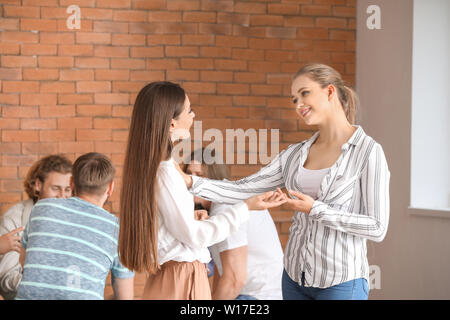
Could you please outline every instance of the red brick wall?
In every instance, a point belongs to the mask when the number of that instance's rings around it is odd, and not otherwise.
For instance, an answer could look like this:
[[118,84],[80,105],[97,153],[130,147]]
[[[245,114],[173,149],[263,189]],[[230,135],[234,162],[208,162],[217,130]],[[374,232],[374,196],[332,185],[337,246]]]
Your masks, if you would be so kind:
[[[106,207],[117,214],[121,171],[131,110],[137,93],[148,81],[167,80],[181,83],[189,95],[197,120],[203,120],[203,129],[248,128],[280,128],[280,150],[311,135],[311,130],[298,120],[290,102],[290,77],[304,62],[315,61],[330,64],[343,74],[347,81],[354,84],[355,54],[355,0],[261,0],[257,1],[173,0],[0,0],[0,153],[0,212],[4,212],[10,205],[24,198],[22,181],[30,165],[41,156],[51,153],[63,153],[74,159],[81,154],[92,151],[103,152],[111,158],[118,169],[117,190]],[[272,210],[283,246],[286,242],[292,213],[285,210]],[[81,7],[81,30],[69,30],[66,26],[66,7],[75,3]],[[233,177],[241,177],[256,171],[259,166],[236,165],[231,168]]]

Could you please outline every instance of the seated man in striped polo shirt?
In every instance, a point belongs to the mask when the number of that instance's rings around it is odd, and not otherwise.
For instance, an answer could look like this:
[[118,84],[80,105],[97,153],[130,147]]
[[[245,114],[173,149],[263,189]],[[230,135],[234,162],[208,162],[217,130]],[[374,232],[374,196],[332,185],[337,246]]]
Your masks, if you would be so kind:
[[119,227],[119,219],[102,208],[104,204],[113,191],[115,170],[110,160],[104,155],[97,153],[88,153],[78,158],[73,165],[71,184],[75,196],[67,199],[50,198],[38,201],[31,212],[30,218],[22,237],[22,246],[27,250],[22,252],[20,261],[24,267],[23,277],[18,289],[16,299],[62,299],[71,300],[90,299],[104,299],[104,289],[105,281],[110,270],[115,299],[134,299],[134,273],[123,267],[119,260],[117,246]]

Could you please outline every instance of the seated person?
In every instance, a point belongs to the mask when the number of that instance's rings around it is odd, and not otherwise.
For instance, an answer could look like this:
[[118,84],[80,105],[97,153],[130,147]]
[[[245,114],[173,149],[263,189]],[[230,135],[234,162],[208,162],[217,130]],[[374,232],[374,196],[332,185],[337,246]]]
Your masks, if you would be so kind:
[[73,165],[71,183],[75,196],[67,199],[45,199],[38,202],[32,210],[29,221],[22,236],[22,245],[25,249],[21,254],[21,262],[24,267],[23,277],[18,289],[16,299],[65,299],[69,300],[96,299],[103,299],[105,279],[111,269],[112,285],[116,299],[133,299],[134,295],[133,281],[134,273],[123,267],[119,260],[118,249],[119,219],[102,208],[104,204],[113,191],[115,170],[110,160],[104,155],[97,153],[88,153],[78,158]]
[[[282,299],[281,286],[281,281],[283,269],[283,253],[276,228],[270,214],[267,209],[262,211],[250,211],[250,219],[237,231],[225,240],[210,247],[210,251],[215,264],[212,294],[212,299],[219,300],[229,300],[233,299],[244,300],[263,299],[278,300]],[[228,172],[225,165],[214,164],[208,165],[191,160],[189,165],[185,165],[185,173],[220,180],[228,178]],[[225,209],[228,205],[214,203],[195,197],[195,202],[201,207],[209,211],[211,217]],[[190,158],[193,159],[194,152]]]
[[[29,169],[24,182],[25,191],[29,199],[17,203],[6,211],[0,221],[0,235],[4,236],[9,235],[15,238],[20,245],[20,235],[27,223],[32,209],[35,203],[39,200],[47,198],[66,198],[72,196],[72,190],[70,186],[70,180],[72,168],[72,162],[64,156],[60,155],[49,155],[38,160]],[[7,300],[14,299],[22,274],[23,269],[19,262],[20,248],[14,251],[0,253],[0,294]]]

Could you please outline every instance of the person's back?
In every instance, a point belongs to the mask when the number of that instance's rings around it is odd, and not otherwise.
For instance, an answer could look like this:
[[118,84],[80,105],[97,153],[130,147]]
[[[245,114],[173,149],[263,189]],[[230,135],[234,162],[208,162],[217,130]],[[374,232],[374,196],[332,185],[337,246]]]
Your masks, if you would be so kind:
[[25,230],[22,242],[27,251],[23,276],[16,299],[68,299],[72,300],[85,299],[103,299],[105,280],[111,268],[113,276],[120,278],[133,277],[132,273],[120,266],[117,254],[117,239],[119,227],[117,218],[105,210],[79,198],[73,197],[68,199],[45,199],[38,202],[32,211],[30,221]]
[[[242,226],[239,230],[223,241],[210,247],[211,254],[217,267],[219,274],[223,273],[220,253],[227,250],[232,250],[243,246],[247,246],[247,268],[245,284],[239,294],[242,296],[250,296],[254,298],[261,299],[278,300],[282,299],[281,285],[281,281],[283,269],[283,253],[276,228],[272,218],[267,209],[262,211],[250,211],[250,218],[248,222]],[[227,205],[212,203],[210,215],[219,214],[222,207]]]

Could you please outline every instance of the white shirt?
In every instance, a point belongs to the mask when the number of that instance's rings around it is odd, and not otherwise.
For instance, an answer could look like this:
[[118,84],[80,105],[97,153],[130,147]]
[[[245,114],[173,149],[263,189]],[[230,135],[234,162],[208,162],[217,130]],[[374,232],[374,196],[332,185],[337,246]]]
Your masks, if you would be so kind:
[[157,192],[156,196],[157,202],[159,226],[158,235],[158,260],[160,265],[170,260],[191,262],[197,260],[203,263],[208,263],[211,259],[208,246],[221,241],[239,228],[242,223],[246,222],[249,218],[249,214],[247,205],[241,201],[220,214],[202,221],[195,220],[194,215],[194,202],[192,194],[187,189],[184,180],[174,165],[174,160],[171,158],[170,160],[162,161],[158,169],[157,178]]
[[[389,186],[390,174],[382,147],[372,138],[366,135],[361,126],[356,126],[357,129],[346,143],[341,146],[342,153],[321,182],[318,198],[314,203],[309,214],[301,212],[294,213],[284,257],[284,267],[291,279],[300,284],[303,271],[305,275],[305,286],[310,287],[327,288],[353,279],[364,278],[369,282],[369,269],[366,244],[367,239],[378,242],[383,240],[386,234],[389,220]],[[277,187],[303,192],[297,181],[299,167],[305,163],[311,146],[320,133],[316,132],[310,139],[291,145],[275,157],[272,162],[253,175],[237,181],[216,181],[193,176],[192,193],[208,200],[229,203],[235,203],[250,196],[273,190]]]
[[[22,278],[23,269],[19,261],[20,254],[15,251],[11,251],[3,255],[0,255],[0,294],[6,299],[13,299],[16,295],[19,284]],[[20,202],[11,207],[5,212],[0,221],[0,235],[3,235],[23,226],[27,226],[31,211],[34,205],[33,200],[29,199]],[[20,232],[20,236],[24,233],[22,232]]]
[[[272,218],[268,210],[262,210],[260,211],[250,211],[250,219],[235,232],[223,241],[210,247],[211,254],[219,272],[222,276],[223,271],[220,256],[221,252],[248,245],[247,270],[247,276],[245,284],[240,294],[249,295],[258,299],[273,300],[282,300],[281,281],[283,269],[283,253],[276,228]],[[211,203],[210,215],[213,216],[227,210],[228,205]]]
[[302,166],[300,166],[297,183],[303,191],[306,194],[310,196],[314,199],[318,199],[317,198],[320,188],[321,183],[323,179],[328,172],[330,168],[326,168],[317,170],[313,170],[307,169]]

